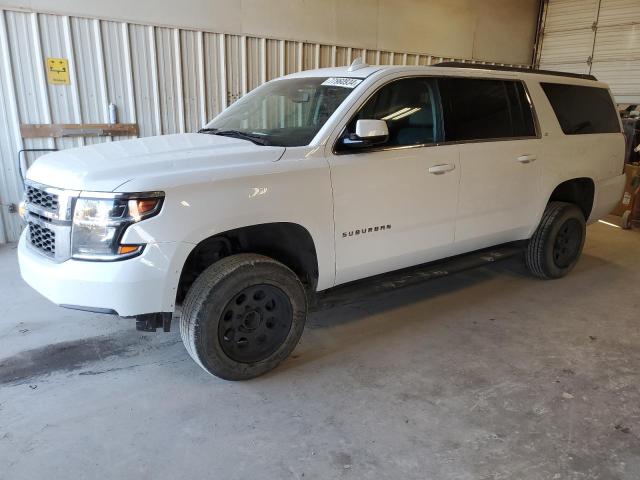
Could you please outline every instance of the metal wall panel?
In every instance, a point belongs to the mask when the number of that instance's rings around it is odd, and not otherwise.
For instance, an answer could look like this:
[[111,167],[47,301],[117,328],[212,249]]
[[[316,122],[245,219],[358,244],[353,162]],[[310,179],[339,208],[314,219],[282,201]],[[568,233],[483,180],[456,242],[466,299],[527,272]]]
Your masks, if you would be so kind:
[[[133,79],[128,24],[103,20],[101,24],[101,30],[108,100],[109,103],[113,103],[117,106],[118,122],[123,123],[136,123],[135,101],[133,93]],[[114,140],[123,140],[128,137],[115,137]]]
[[221,55],[224,50],[222,47],[224,39],[221,34],[204,33],[204,55],[206,59],[205,68],[205,78],[207,118],[212,118],[222,111],[226,102],[226,82],[224,73],[223,60]]
[[206,107],[204,103],[204,67],[203,38],[201,32],[185,31],[180,31],[180,38],[182,81],[183,106],[184,112],[185,131],[190,132],[196,131],[203,127],[206,122]]
[[136,118],[139,124],[141,136],[149,136],[161,134],[160,102],[159,97],[157,67],[157,60],[155,50],[155,34],[153,26],[129,25],[129,34],[131,49],[131,55],[135,112]]
[[[17,240],[21,228],[17,215],[8,213],[8,206],[20,202],[22,188],[17,166],[17,153],[23,148],[68,148],[108,141],[111,138],[21,139],[19,131],[20,123],[108,123],[108,103],[117,104],[119,122],[137,122],[142,136],[196,131],[228,105],[266,81],[286,74],[314,68],[348,65],[357,57],[363,57],[369,64],[428,65],[444,59],[422,52],[383,52],[344,45],[333,45],[211,32],[20,11],[0,10],[0,220],[0,243]],[[70,85],[52,85],[47,82],[45,64],[48,57],[65,58],[69,61]],[[25,168],[41,153],[31,153],[26,160]]]
[[598,21],[598,26],[616,26],[634,24],[640,24],[640,8],[638,8],[638,0],[601,0],[601,6]]
[[19,234],[19,223],[14,214],[9,213],[9,205],[15,198],[19,198],[21,187],[19,179],[17,164],[17,152],[24,147],[16,128],[19,121],[19,117],[14,79],[11,62],[6,17],[5,12],[0,11],[0,123],[0,243],[16,239]]
[[158,80],[160,94],[161,134],[172,134],[184,131],[184,112],[182,106],[181,72],[179,32],[173,28],[155,28],[156,50],[157,58]]
[[567,71],[566,68],[570,68],[572,72],[581,73],[588,73],[589,69],[589,59],[593,51],[594,32],[590,29],[582,29],[563,31],[549,32],[545,34],[543,45],[542,56],[540,62],[540,68],[552,70],[562,70]]
[[[27,14],[12,12],[6,12],[7,31],[9,46],[9,60],[12,71],[19,117],[22,123],[51,123],[51,114],[44,68],[37,14]],[[26,149],[55,148],[54,140],[34,139],[28,139],[23,142]],[[31,160],[38,155],[29,156]]]
[[[82,123],[104,123],[108,121],[108,98],[100,32],[100,25],[98,21],[82,18],[70,18],[71,36],[73,43],[73,54],[75,62],[75,76],[71,80],[75,85],[79,95],[80,119]],[[98,138],[84,138],[84,144],[91,144],[103,141]]]
[[[51,57],[73,59],[71,52],[71,40],[69,34],[69,21],[68,17],[49,15],[38,15],[42,57],[47,58]],[[46,84],[51,120],[54,123],[81,123],[77,87],[77,81],[72,81],[70,85],[56,85]],[[64,149],[82,145],[81,139],[55,139],[55,148]],[[70,77],[75,79],[74,62],[70,61]]]
[[599,0],[549,0],[546,15],[545,28],[545,32],[566,31],[580,29],[590,29],[597,18],[598,4]]

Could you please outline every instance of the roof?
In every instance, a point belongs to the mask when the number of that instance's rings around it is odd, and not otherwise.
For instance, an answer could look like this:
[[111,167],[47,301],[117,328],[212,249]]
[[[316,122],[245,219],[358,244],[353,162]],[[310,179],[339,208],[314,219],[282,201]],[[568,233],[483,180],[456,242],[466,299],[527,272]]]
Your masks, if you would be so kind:
[[436,75],[452,75],[459,76],[464,75],[488,78],[505,78],[522,79],[530,76],[539,81],[585,85],[594,85],[606,87],[605,83],[599,82],[594,76],[552,71],[478,64],[472,64],[453,62],[446,62],[430,66],[379,65],[375,66],[360,66],[357,70],[350,71],[348,66],[326,68],[302,71],[288,75],[282,78],[327,77],[366,78],[377,73],[379,75],[408,72],[413,72],[417,74]]

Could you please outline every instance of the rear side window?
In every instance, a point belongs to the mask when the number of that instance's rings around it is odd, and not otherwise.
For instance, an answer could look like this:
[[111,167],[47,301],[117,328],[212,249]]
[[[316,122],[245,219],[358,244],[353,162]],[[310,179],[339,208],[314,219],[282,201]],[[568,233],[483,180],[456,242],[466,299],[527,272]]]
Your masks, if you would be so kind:
[[540,83],[549,100],[564,133],[568,135],[603,133],[617,133],[621,131],[617,112],[607,89],[594,87],[549,83]]
[[463,141],[531,137],[536,137],[532,108],[521,81],[516,81],[450,77],[438,80],[443,108],[445,137],[446,141]]

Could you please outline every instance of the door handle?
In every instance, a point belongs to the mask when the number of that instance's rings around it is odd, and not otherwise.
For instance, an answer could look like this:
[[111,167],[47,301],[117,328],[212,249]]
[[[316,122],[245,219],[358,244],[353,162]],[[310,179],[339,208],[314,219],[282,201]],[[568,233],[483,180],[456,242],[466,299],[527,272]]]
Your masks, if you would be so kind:
[[451,164],[441,164],[439,165],[435,165],[429,168],[428,171],[433,174],[439,175],[455,169],[455,165]]
[[517,161],[521,163],[530,163],[536,160],[537,159],[536,155],[532,155],[526,154],[518,157],[517,156]]

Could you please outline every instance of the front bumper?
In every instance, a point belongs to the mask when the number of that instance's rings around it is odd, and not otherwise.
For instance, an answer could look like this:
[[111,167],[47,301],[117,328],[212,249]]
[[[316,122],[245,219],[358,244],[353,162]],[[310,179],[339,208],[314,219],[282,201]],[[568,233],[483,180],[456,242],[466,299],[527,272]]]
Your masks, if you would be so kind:
[[29,285],[51,301],[59,305],[117,314],[125,317],[160,312],[174,312],[176,293],[182,267],[193,245],[177,242],[147,244],[144,251],[140,256],[126,260],[111,262],[97,262],[70,260],[60,263],[56,263],[29,247],[25,231],[21,236],[18,248],[18,256],[21,276]]

